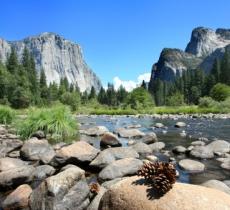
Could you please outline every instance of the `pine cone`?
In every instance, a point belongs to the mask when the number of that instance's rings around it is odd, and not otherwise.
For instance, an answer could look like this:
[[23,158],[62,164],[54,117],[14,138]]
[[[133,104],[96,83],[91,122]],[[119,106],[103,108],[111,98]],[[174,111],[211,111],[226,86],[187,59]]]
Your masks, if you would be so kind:
[[100,190],[100,185],[99,184],[94,182],[95,183],[91,183],[89,186],[90,188],[90,192],[94,194],[98,194]]
[[164,194],[169,191],[172,187],[172,183],[167,178],[164,174],[161,174],[157,176],[154,180],[153,187],[157,190],[159,194]]
[[164,194],[172,188],[172,186],[176,181],[176,171],[174,165],[170,163],[160,162],[156,162],[154,163],[148,163],[144,164],[140,170],[138,170],[138,176],[143,176],[147,181],[151,183],[154,188],[161,194]]

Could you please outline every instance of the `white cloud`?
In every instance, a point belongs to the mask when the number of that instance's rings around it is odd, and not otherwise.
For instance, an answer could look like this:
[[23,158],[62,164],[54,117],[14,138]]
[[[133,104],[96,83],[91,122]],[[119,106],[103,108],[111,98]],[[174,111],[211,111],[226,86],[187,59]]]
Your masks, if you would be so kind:
[[139,75],[137,79],[137,81],[127,80],[129,81],[123,80],[122,80],[118,77],[114,77],[113,82],[115,90],[117,90],[121,85],[129,92],[133,90],[133,89],[137,87],[141,84],[144,79],[145,82],[149,82],[151,74],[152,73],[146,73]]

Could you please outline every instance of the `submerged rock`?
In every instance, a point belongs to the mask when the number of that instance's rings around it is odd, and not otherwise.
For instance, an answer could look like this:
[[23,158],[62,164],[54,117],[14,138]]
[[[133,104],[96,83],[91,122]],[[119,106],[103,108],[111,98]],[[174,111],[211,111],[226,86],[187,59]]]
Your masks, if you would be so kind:
[[148,144],[154,143],[158,141],[157,136],[154,132],[149,132],[151,133],[147,133],[141,140],[143,143]]
[[156,142],[152,144],[149,144],[149,145],[153,152],[158,152],[165,148],[165,143],[163,142]]
[[215,189],[211,189],[200,186],[188,184],[178,183],[174,184],[172,189],[167,193],[164,196],[160,197],[148,186],[144,184],[142,180],[138,177],[134,176],[123,180],[114,185],[106,192],[102,198],[99,206],[99,210],[145,210],[143,209],[150,210],[195,210],[193,209],[205,210],[210,209],[215,210],[226,209],[230,209],[230,196],[223,192],[219,191]]
[[187,126],[186,125],[186,123],[184,122],[177,122],[175,125],[175,127],[179,128]]

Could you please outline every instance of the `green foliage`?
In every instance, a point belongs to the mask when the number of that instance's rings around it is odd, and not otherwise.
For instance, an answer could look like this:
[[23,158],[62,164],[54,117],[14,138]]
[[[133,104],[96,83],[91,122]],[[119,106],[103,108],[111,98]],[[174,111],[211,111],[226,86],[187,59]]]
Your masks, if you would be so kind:
[[10,100],[11,103],[13,108],[25,108],[29,107],[30,103],[31,93],[26,89],[22,87],[19,86],[13,91],[12,96]]
[[3,124],[11,124],[15,118],[16,114],[14,110],[11,108],[7,106],[0,105],[0,123]]
[[136,109],[148,108],[149,107],[154,106],[154,102],[152,97],[150,93],[145,89],[142,87],[140,87],[135,89],[129,94],[127,104],[131,106],[131,108]]
[[219,83],[217,84],[212,88],[210,92],[210,95],[214,100],[219,101],[223,101],[228,97],[230,96],[230,87],[224,84]]
[[169,106],[179,106],[184,105],[184,98],[183,94],[182,94],[178,92],[174,94],[175,95],[169,96],[166,100],[166,105]]
[[46,135],[50,135],[52,140],[53,139],[59,141],[68,140],[74,137],[76,137],[77,133],[77,121],[72,115],[68,107],[61,105],[57,106],[56,106],[49,108],[31,109],[26,119],[22,121],[17,123],[18,125],[18,133],[22,138],[26,139],[30,137],[33,133],[39,130],[43,130],[44,131]]
[[206,97],[208,96],[204,97],[203,97],[199,99],[199,107],[202,108],[206,108],[217,107],[218,106],[218,102],[217,102],[210,97]]
[[68,105],[70,106],[72,111],[76,111],[79,107],[81,100],[80,102],[80,97],[79,93],[75,92],[66,92],[61,96],[60,100],[63,104]]

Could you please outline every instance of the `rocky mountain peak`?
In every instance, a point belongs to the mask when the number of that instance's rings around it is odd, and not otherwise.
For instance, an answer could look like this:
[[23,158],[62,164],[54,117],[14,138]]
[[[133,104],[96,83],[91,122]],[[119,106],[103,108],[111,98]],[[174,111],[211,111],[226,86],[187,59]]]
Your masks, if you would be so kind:
[[15,48],[20,60],[22,57],[23,51],[25,47],[31,52],[34,57],[37,70],[44,69],[47,79],[47,83],[51,83],[54,82],[59,83],[60,79],[66,77],[70,83],[77,84],[81,91],[89,91],[93,85],[98,92],[101,86],[101,82],[92,70],[88,66],[84,60],[81,47],[77,44],[66,39],[55,33],[47,32],[40,34],[36,36],[31,36],[19,41],[13,41],[9,42],[3,39],[0,39],[0,61],[5,62],[11,50],[11,46]]
[[187,46],[185,50],[185,52],[190,53],[199,57],[204,57],[209,55],[213,52],[218,48],[222,48],[230,44],[230,31],[226,29],[218,29],[215,31],[211,29],[202,27],[198,27],[193,30],[192,33],[190,41]]

